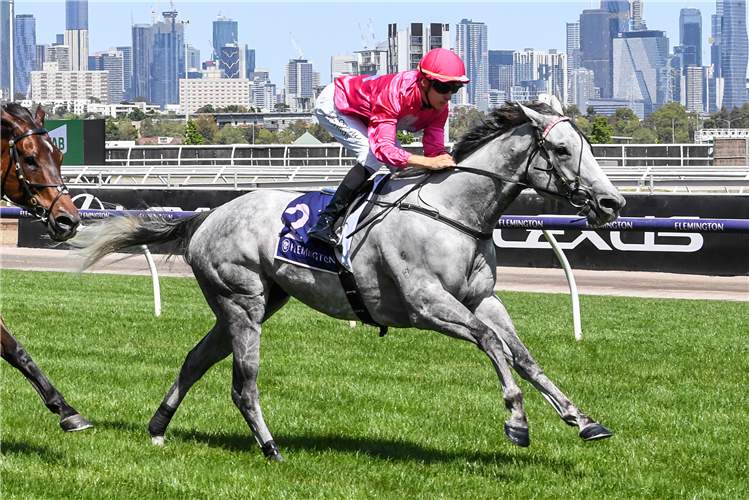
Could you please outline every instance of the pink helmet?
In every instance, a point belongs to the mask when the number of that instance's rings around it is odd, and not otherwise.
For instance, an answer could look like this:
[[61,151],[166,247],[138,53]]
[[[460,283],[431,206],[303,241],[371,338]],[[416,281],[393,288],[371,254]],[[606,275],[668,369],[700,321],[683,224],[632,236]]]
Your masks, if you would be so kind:
[[447,83],[452,82],[467,83],[471,80],[465,75],[465,67],[463,62],[458,55],[451,51],[443,48],[438,48],[430,51],[422,58],[417,68],[420,72],[428,78]]

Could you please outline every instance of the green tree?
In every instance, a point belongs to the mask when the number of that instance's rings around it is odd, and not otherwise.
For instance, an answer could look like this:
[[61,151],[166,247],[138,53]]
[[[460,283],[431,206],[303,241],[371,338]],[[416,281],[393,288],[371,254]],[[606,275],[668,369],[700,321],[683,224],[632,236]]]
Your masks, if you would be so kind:
[[248,144],[242,133],[241,129],[237,127],[226,125],[216,133],[214,139],[215,143],[224,145],[231,144]]
[[215,108],[211,105],[210,104],[206,104],[198,109],[195,113],[207,113],[214,114],[217,112]]
[[280,112],[284,112],[291,108],[290,107],[284,103],[276,103],[274,107],[275,111]]
[[115,141],[119,140],[119,128],[116,121],[109,119],[105,122],[105,141]]
[[413,134],[399,130],[396,133],[397,138],[399,142],[403,145],[408,145],[413,143],[414,142],[414,138]]
[[329,143],[334,141],[333,137],[320,123],[315,123],[309,127],[308,132],[323,143]]
[[163,120],[160,122],[161,128],[161,132],[160,136],[173,137],[182,137],[185,129],[185,125],[182,120],[178,119],[171,119],[167,120]]
[[454,142],[460,139],[468,130],[482,121],[485,115],[474,108],[459,107],[451,111],[450,117],[449,134],[450,141]]
[[582,113],[577,105],[573,104],[572,104],[564,110],[565,117],[566,116],[568,116],[571,120],[575,121],[582,117]]
[[223,107],[223,112],[226,113],[247,113],[248,111],[246,107],[239,105],[230,105],[224,108]]
[[631,109],[627,108],[618,108],[615,113],[611,118],[612,124],[612,135],[628,137],[634,137],[636,131],[643,127],[639,119]]
[[215,118],[212,116],[208,116],[204,115],[199,117],[196,121],[196,126],[198,133],[202,136],[204,140],[204,144],[214,144],[214,137],[218,131],[218,127]]
[[609,144],[613,142],[611,139],[612,128],[608,123],[606,116],[597,116],[592,125],[589,137],[591,143],[596,144]]
[[119,132],[119,139],[125,141],[135,141],[138,137],[138,132],[134,126],[129,122],[123,122],[118,126]]
[[589,121],[593,122],[595,120],[596,114],[595,108],[592,106],[588,106],[587,109],[586,113],[586,117]]
[[242,134],[248,144],[254,144],[258,132],[262,127],[254,125],[250,125],[242,128],[241,129]]
[[277,134],[274,132],[269,131],[265,129],[261,129],[256,133],[256,137],[255,144],[278,144],[279,142]]
[[591,129],[591,123],[586,117],[581,115],[578,119],[574,121],[577,126],[581,131],[584,135],[589,136]]
[[680,143],[688,143],[692,142],[691,131],[694,129],[697,122],[697,117],[693,114],[688,113],[685,107],[678,103],[672,102],[664,105],[652,113],[643,121],[643,125],[653,131],[659,144]]
[[132,121],[141,121],[147,118],[147,116],[143,111],[138,108],[136,108],[127,115],[128,119]]
[[185,132],[183,136],[183,144],[188,145],[203,145],[204,141],[203,136],[198,132],[196,124],[192,119],[189,119],[185,127]]
[[158,137],[156,129],[153,122],[153,118],[147,118],[142,120],[140,126],[140,137],[147,138]]

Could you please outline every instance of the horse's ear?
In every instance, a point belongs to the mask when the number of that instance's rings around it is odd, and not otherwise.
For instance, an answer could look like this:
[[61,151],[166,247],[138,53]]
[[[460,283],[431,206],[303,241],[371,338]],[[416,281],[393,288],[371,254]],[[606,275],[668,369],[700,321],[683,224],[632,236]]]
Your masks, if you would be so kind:
[[45,127],[44,126],[45,116],[45,111],[42,105],[41,104],[37,107],[35,115],[35,121],[37,125],[41,128]]
[[536,128],[543,130],[545,129],[547,120],[544,115],[533,110],[521,104],[518,104],[525,115],[532,123]]

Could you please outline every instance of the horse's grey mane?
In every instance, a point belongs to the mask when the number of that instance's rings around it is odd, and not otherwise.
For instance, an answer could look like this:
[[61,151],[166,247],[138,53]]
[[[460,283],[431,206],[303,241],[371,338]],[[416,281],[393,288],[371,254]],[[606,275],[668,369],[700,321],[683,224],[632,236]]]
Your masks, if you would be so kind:
[[[459,163],[486,143],[514,128],[529,122],[527,118],[518,104],[508,102],[499,108],[494,109],[491,113],[478,124],[465,133],[458,141],[453,148],[452,155],[454,160]],[[537,101],[533,101],[523,104],[528,108],[539,113],[548,115],[559,116],[548,104]]]

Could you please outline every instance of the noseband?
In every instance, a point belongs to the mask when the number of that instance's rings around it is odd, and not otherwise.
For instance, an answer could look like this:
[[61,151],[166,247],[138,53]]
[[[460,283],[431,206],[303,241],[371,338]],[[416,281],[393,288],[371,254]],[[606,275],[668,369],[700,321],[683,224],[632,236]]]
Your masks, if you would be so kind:
[[[23,138],[33,135],[43,135],[49,132],[43,128],[36,128],[27,131],[9,140],[9,155],[10,159],[15,165],[15,170],[20,186],[23,191],[24,197],[29,200],[30,207],[22,206],[41,220],[46,223],[53,208],[62,195],[69,194],[68,190],[64,182],[60,184],[34,183],[29,181],[23,166],[20,161],[17,144]],[[48,209],[46,209],[39,204],[31,191],[32,188],[46,188],[48,187],[55,187],[59,190],[57,195]],[[7,179],[11,169],[10,165],[2,179],[2,191],[4,192]]]

